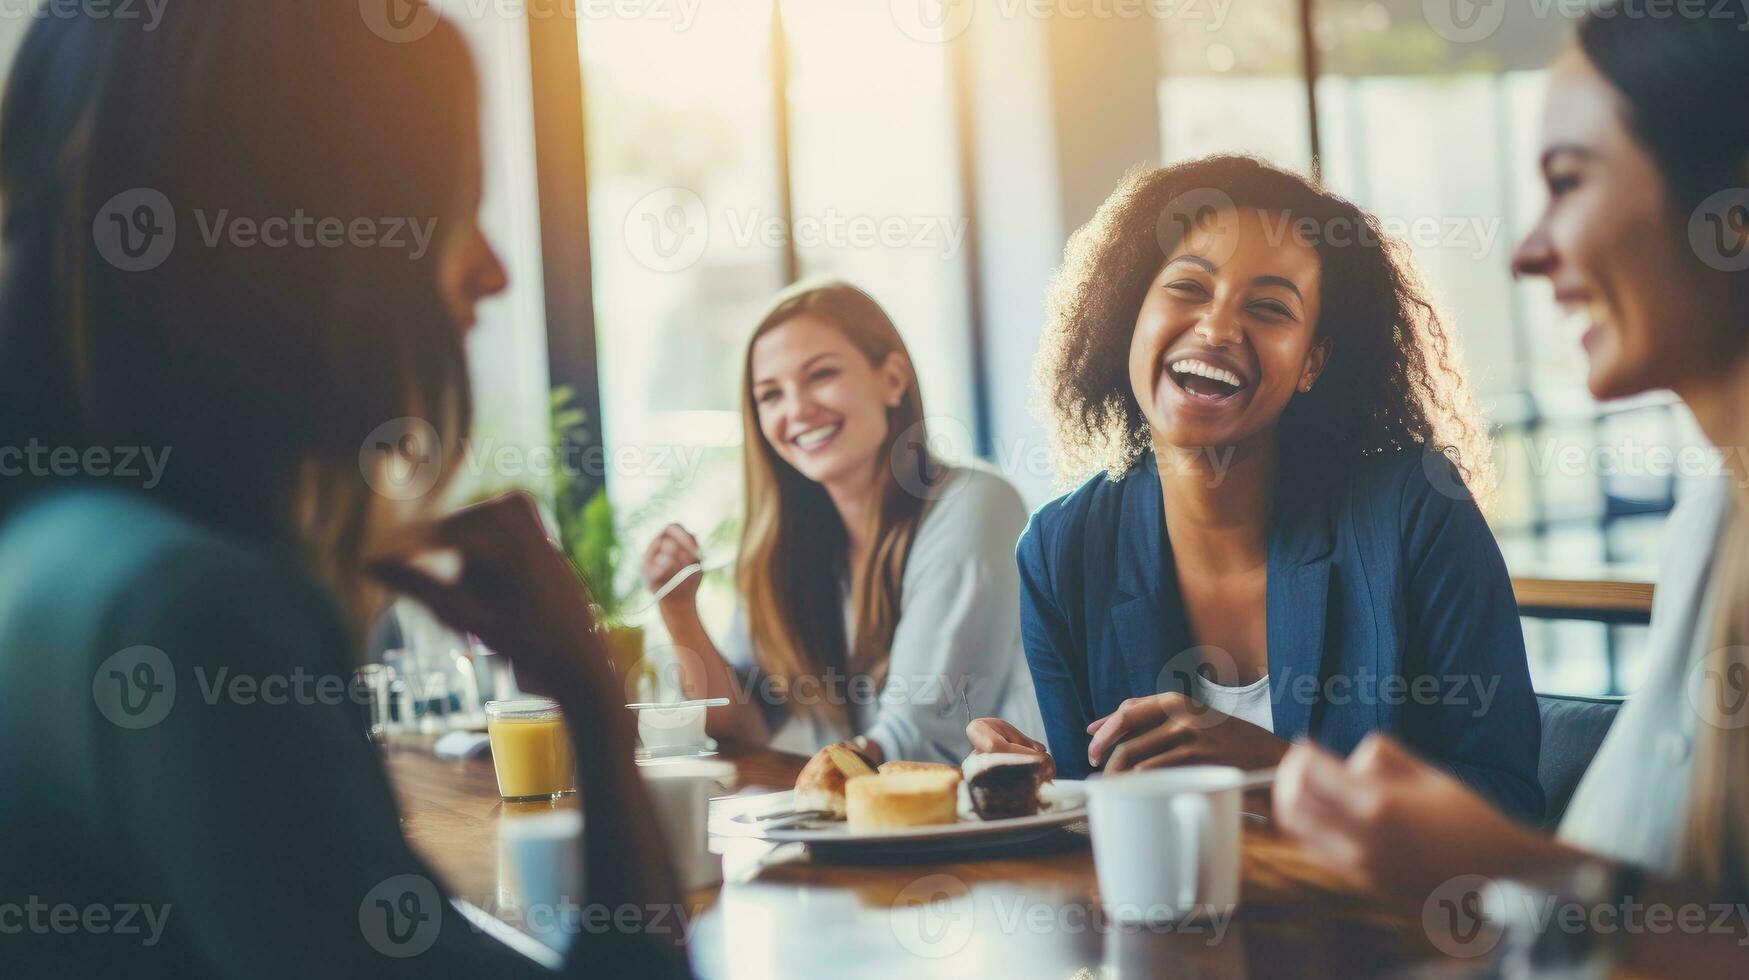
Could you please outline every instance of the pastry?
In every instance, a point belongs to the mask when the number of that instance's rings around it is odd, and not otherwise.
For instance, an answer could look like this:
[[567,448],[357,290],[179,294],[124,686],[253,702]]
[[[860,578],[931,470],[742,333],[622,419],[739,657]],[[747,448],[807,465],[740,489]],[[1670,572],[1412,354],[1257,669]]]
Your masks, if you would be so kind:
[[987,753],[971,755],[961,766],[972,808],[981,819],[992,820],[1036,815],[1039,805],[1038,791],[1044,780],[1044,761],[1037,756],[1017,753]]
[[845,785],[848,779],[875,774],[875,770],[868,760],[846,744],[832,744],[823,748],[811,759],[798,776],[794,792],[794,808],[799,811],[819,810],[828,813],[835,819],[844,819],[846,815]]
[[956,773],[912,771],[887,773],[852,778],[846,788],[849,829],[854,832],[956,823],[959,777]]
[[911,772],[933,772],[952,775],[957,785],[961,778],[961,773],[958,767],[940,763],[898,760],[884,763],[879,767],[879,774],[885,774]]

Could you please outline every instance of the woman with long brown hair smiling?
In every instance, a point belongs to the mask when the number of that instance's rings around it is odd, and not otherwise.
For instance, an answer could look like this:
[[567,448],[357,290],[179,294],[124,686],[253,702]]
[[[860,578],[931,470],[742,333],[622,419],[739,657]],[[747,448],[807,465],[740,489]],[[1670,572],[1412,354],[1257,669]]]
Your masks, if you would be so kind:
[[[730,697],[731,705],[710,712],[710,731],[807,754],[835,741],[852,740],[871,758],[957,761],[967,753],[961,705],[1028,723],[1037,716],[1018,635],[1018,587],[1010,555],[1027,515],[1018,494],[1001,478],[985,470],[945,466],[928,452],[924,408],[909,355],[896,328],[876,300],[847,283],[803,283],[776,298],[748,341],[742,386],[746,515],[735,576],[742,608],[720,651],[698,617],[695,576],[664,597],[660,612],[677,648],[683,686],[690,695]],[[675,524],[652,541],[645,558],[644,575],[654,589],[703,560],[697,541]]]
[[[1666,525],[1642,682],[1616,718],[1574,793],[1555,839],[1516,824],[1387,737],[1372,738],[1345,761],[1306,745],[1286,758],[1275,790],[1278,817],[1312,855],[1366,884],[1436,902],[1492,895],[1503,922],[1526,929],[1534,952],[1555,952],[1546,969],[1623,966],[1635,974],[1694,976],[1743,969],[1745,935],[1738,914],[1749,894],[1749,629],[1749,302],[1749,121],[1741,102],[1749,86],[1749,14],[1735,7],[1704,17],[1634,18],[1621,3],[1596,6],[1552,70],[1543,114],[1540,164],[1547,206],[1514,255],[1515,274],[1548,278],[1556,298],[1582,326],[1592,395],[1607,400],[1665,388],[1677,393],[1723,461],[1723,474],[1691,484]],[[1595,932],[1536,920],[1557,900],[1578,908]],[[1658,928],[1647,910],[1671,916],[1700,911],[1703,925]],[[1528,896],[1494,880],[1518,878],[1552,894]]]
[[[1276,764],[1293,740],[1309,736],[1341,752],[1378,729],[1399,732],[1472,786],[1520,814],[1536,815],[1542,798],[1535,771],[1539,728],[1513,595],[1501,555],[1473,497],[1488,496],[1492,475],[1486,440],[1446,330],[1405,257],[1368,214],[1298,177],[1245,157],[1212,157],[1130,176],[1070,242],[1054,289],[1038,366],[1063,476],[1095,473],[1083,486],[1037,511],[1019,547],[1026,648],[1056,767],[1067,775],[1209,762],[1262,770]],[[976,721],[971,734],[981,750],[1045,752],[997,723]]]

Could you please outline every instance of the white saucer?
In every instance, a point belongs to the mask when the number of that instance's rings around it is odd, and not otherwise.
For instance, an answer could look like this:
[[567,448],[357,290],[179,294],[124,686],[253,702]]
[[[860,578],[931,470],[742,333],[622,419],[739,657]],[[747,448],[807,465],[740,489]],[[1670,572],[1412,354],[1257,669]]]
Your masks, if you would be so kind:
[[718,753],[719,744],[708,736],[703,743],[690,746],[668,747],[651,750],[640,746],[635,750],[634,761],[640,765],[677,759],[715,757]]

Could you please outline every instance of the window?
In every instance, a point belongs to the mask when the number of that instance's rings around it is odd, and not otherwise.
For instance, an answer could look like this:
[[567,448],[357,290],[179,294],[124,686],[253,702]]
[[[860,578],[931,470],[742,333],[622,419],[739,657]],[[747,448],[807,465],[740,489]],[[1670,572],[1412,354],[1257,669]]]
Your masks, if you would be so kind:
[[1312,155],[1299,30],[1300,10],[1296,0],[1263,0],[1230,5],[1224,19],[1201,16],[1197,5],[1184,5],[1185,17],[1161,17],[1161,81],[1159,89],[1163,159],[1169,163],[1220,152],[1240,152],[1260,156],[1284,168],[1303,173],[1311,172]]
[[[777,173],[778,133],[772,92],[769,0],[733,0],[700,6],[688,30],[662,19],[581,19],[579,24],[585,101],[591,253],[593,285],[604,444],[609,492],[627,533],[624,575],[635,574],[635,557],[663,522],[681,522],[697,535],[712,563],[725,557],[731,517],[738,512],[740,424],[737,383],[743,337],[784,277],[784,247],[758,236],[743,240],[741,221],[780,214]],[[705,593],[707,605],[727,602],[721,588]]]
[[788,95],[792,126],[792,192],[800,273],[844,278],[869,292],[891,315],[913,356],[928,414],[969,432],[974,426],[971,351],[967,338],[968,271],[966,249],[969,225],[960,200],[948,66],[942,46],[920,43],[895,28],[887,0],[837,0],[829,4],[791,0],[782,6],[791,67]]

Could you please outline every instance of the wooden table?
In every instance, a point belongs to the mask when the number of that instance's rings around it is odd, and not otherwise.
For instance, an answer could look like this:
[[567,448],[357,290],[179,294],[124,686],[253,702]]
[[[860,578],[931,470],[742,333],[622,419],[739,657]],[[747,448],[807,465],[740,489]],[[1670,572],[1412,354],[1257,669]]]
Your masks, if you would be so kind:
[[1515,569],[1512,581],[1521,615],[1537,618],[1588,620],[1616,624],[1644,624],[1649,622],[1654,591],[1655,569],[1646,566],[1614,565],[1539,568],[1523,567]]
[[[726,883],[688,896],[694,915],[691,953],[696,973],[705,978],[934,977],[1071,978],[1185,976],[1227,978],[1255,976],[1363,977],[1439,958],[1422,929],[1420,903],[1390,903],[1354,893],[1308,862],[1292,844],[1263,829],[1252,829],[1245,835],[1241,909],[1229,920],[1155,930],[1111,925],[1100,914],[1092,858],[1084,836],[1070,832],[1031,851],[995,859],[930,864],[849,866],[814,862],[800,846],[776,847],[758,841],[715,839],[711,846],[722,854]],[[458,895],[488,910],[497,906],[503,888],[497,839],[500,822],[553,806],[507,804],[499,801],[490,760],[440,760],[430,754],[426,740],[408,739],[385,747],[387,766],[400,801],[406,835]],[[773,752],[727,750],[723,756],[737,764],[740,787],[789,788],[805,759]]]

